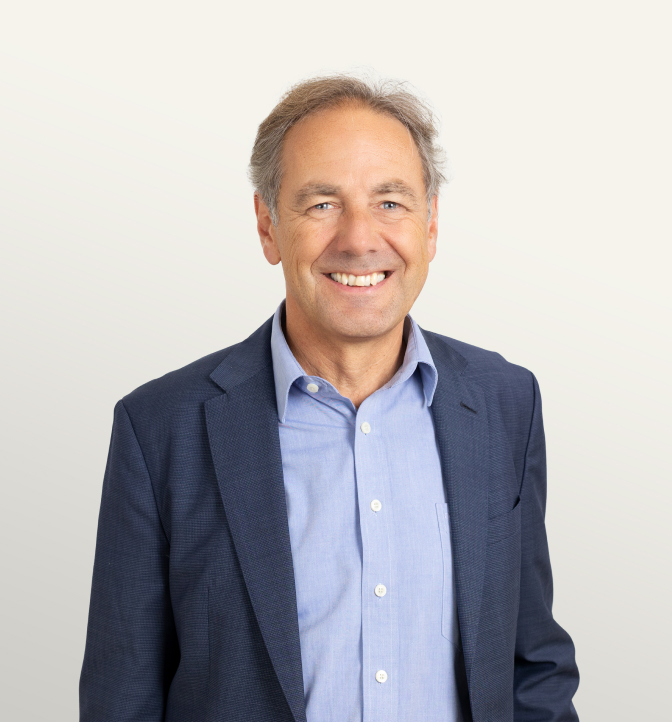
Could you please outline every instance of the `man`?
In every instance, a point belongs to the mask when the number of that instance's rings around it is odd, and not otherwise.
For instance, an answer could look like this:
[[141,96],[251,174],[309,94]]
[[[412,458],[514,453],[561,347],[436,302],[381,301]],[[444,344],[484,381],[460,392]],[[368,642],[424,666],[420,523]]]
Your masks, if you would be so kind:
[[102,495],[86,649],[80,684],[81,720],[322,722],[565,722],[578,719],[571,700],[579,682],[572,641],[551,617],[552,581],[544,523],[546,488],[545,447],[539,386],[533,374],[496,354],[419,328],[408,314],[423,285],[436,250],[441,157],[431,113],[421,101],[397,84],[373,85],[345,75],[307,81],[294,87],[260,126],[251,160],[258,230],[266,260],[283,266],[287,296],[272,318],[246,340],[142,386],[118,402]]

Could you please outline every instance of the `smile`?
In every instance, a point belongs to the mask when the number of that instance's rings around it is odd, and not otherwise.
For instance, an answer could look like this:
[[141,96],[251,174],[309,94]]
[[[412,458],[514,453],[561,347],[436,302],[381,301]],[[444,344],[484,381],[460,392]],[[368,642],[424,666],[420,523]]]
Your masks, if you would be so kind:
[[331,273],[330,276],[333,280],[344,285],[353,286],[374,286],[386,278],[385,272],[377,272],[367,275],[356,276],[352,274],[342,273],[336,272],[338,273]]

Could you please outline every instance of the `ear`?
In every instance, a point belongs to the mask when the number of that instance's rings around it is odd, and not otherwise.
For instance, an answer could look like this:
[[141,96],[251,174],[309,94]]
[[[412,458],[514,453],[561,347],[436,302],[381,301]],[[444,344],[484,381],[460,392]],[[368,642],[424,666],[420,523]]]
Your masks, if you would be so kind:
[[428,237],[428,247],[429,261],[433,260],[436,254],[438,231],[438,195],[436,195],[432,198],[431,205],[431,216],[429,220]]
[[270,212],[266,204],[256,192],[254,195],[254,205],[257,218],[257,228],[264,255],[271,265],[275,265],[282,261],[277,243],[275,229],[271,217]]

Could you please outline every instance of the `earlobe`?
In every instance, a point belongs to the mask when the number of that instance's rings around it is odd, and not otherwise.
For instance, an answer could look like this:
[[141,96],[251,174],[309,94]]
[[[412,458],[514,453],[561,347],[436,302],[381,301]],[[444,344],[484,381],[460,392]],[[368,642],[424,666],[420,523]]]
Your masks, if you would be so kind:
[[428,249],[429,261],[433,260],[436,254],[436,250],[438,233],[438,196],[434,196],[431,203],[431,216],[429,221],[428,238]]
[[254,199],[255,212],[257,216],[257,228],[264,255],[268,262],[272,265],[276,265],[281,261],[281,257],[275,236],[275,229],[273,225],[269,210],[264,201],[255,192]]
[[281,262],[281,257],[277,245],[274,241],[266,241],[262,240],[262,248],[264,255],[268,262],[272,265],[276,265]]
[[428,258],[429,262],[433,261],[436,254],[436,239],[432,239],[430,238],[428,242]]

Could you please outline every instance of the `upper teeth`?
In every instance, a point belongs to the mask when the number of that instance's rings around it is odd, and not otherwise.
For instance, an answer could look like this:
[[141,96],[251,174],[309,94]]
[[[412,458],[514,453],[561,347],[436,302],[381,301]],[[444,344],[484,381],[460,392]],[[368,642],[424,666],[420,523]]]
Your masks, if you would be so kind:
[[340,273],[334,273],[330,274],[332,279],[344,285],[355,286],[372,286],[384,280],[386,276],[384,272],[379,272],[364,276],[356,276],[352,274]]

